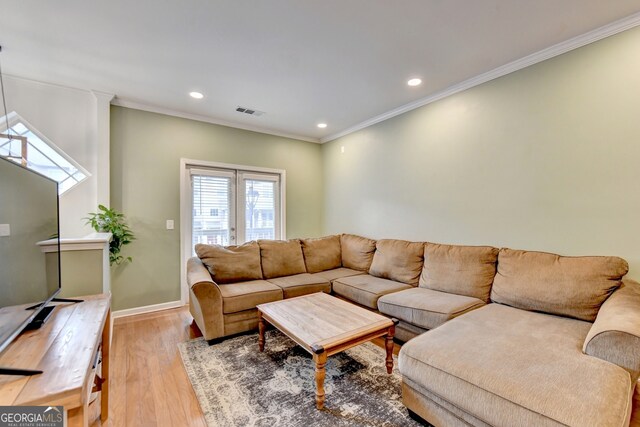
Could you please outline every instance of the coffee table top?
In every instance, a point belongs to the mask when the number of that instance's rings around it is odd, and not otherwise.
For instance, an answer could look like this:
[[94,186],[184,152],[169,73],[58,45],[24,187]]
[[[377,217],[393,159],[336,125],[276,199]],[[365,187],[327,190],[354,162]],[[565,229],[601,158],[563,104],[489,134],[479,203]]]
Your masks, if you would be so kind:
[[331,353],[339,351],[341,346],[356,339],[380,332],[394,325],[393,320],[322,292],[316,293],[269,303],[261,304],[257,306],[263,317],[311,353],[316,353],[322,349]]

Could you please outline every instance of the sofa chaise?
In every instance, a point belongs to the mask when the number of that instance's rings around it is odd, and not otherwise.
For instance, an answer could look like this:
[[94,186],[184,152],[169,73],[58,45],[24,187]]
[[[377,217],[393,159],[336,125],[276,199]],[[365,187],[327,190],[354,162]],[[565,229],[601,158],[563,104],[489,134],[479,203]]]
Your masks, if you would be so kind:
[[403,402],[413,412],[436,426],[626,426],[630,420],[633,395],[640,369],[640,284],[621,280],[628,268],[624,260],[614,257],[562,257],[551,254],[501,249],[498,255],[497,269],[490,295],[491,302],[419,336],[404,345],[399,356],[399,369],[403,376]]

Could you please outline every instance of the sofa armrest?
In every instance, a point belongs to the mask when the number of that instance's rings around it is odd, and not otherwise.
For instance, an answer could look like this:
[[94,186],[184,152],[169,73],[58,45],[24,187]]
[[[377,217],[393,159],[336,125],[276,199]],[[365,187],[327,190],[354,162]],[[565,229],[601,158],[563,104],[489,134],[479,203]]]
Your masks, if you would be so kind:
[[622,286],[607,299],[601,307],[595,320],[585,340],[582,351],[587,354],[610,362],[620,366],[629,372],[634,383],[638,380],[640,373],[640,283],[630,280],[624,280]]
[[217,284],[213,281],[209,272],[198,257],[191,257],[187,263],[187,280],[190,290],[189,307],[192,315],[206,340],[210,340],[224,336],[223,299]]

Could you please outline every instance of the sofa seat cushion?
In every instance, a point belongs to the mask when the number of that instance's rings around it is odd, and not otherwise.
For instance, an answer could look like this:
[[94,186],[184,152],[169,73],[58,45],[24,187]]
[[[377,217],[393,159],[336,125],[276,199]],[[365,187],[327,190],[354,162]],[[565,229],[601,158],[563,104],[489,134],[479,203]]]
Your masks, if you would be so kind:
[[402,342],[406,342],[413,338],[426,332],[427,330],[403,321],[399,321],[397,325],[396,324],[394,339]]
[[378,301],[378,308],[380,312],[425,329],[433,329],[460,315],[486,305],[483,301],[477,298],[452,294],[421,288],[414,288],[382,296]]
[[255,308],[259,304],[281,300],[283,299],[283,292],[281,288],[276,285],[264,280],[256,280],[252,281],[240,282],[218,286],[223,300],[223,313],[226,314],[234,313]]
[[371,265],[369,269],[369,274],[378,277],[392,280],[415,286],[418,284],[421,271],[423,267],[424,251],[424,243],[390,239],[385,239],[376,241],[376,248]]
[[366,274],[351,276],[333,280],[333,291],[334,293],[366,307],[377,309],[377,301],[381,296],[406,289],[411,289],[412,286],[390,280],[376,277]]
[[333,281],[340,278],[358,275],[365,274],[362,271],[350,269],[348,268],[343,267],[315,273],[312,274],[315,276],[326,279],[326,280]]
[[489,425],[512,425],[623,426],[629,415],[629,405],[633,388],[629,374],[623,368],[582,353],[582,345],[591,326],[589,322],[526,311],[497,304],[489,304],[450,321],[407,342],[399,352],[399,370],[404,377]]
[[267,280],[271,283],[274,284],[282,289],[284,298],[289,298],[317,292],[331,293],[331,284],[329,280],[307,273],[294,275],[276,278]]
[[301,242],[307,273],[314,273],[342,267],[340,235],[335,235],[318,238],[301,239]]

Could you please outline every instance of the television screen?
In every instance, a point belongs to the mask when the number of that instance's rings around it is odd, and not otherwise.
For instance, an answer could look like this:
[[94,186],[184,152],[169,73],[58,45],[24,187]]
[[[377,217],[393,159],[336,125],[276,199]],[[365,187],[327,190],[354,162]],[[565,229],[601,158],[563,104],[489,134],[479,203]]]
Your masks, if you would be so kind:
[[[4,349],[21,331],[37,313],[42,306],[31,310],[27,308],[49,300],[60,291],[60,270],[58,200],[58,183],[0,156],[0,352]],[[58,249],[45,253],[38,242],[54,239],[53,247]]]

